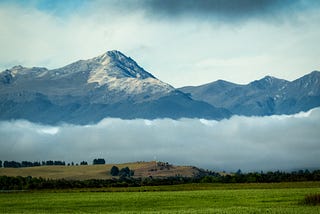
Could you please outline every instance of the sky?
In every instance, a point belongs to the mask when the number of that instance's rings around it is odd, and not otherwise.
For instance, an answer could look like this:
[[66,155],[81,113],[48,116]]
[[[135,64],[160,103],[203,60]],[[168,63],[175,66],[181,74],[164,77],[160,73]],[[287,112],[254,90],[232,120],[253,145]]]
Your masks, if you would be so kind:
[[199,119],[183,119],[177,120],[167,119],[145,120],[141,119],[131,120],[124,120],[113,118],[105,119],[96,124],[83,126],[65,124],[58,126],[48,126],[31,123],[27,121],[0,121],[0,127],[1,145],[0,156],[2,160],[29,161],[56,160],[63,160],[67,162],[80,162],[84,160],[90,163],[96,158],[104,158],[107,163],[123,163],[137,161],[150,161],[154,160],[168,162],[177,165],[190,165],[213,170],[234,172],[240,169],[245,172],[252,171],[270,171],[280,170],[289,171],[303,169],[319,169],[320,146],[319,142],[320,118],[320,107],[307,112],[291,115],[283,115],[264,117],[253,117],[235,116],[227,120],[218,121]]
[[204,0],[200,1],[194,0],[91,0],[23,0],[0,0],[0,71],[20,64],[27,67],[46,67],[51,69],[61,67],[80,59],[87,59],[100,55],[109,50],[118,50],[134,59],[141,66],[161,80],[177,87],[189,85],[199,85],[220,79],[245,84],[268,75],[291,80],[298,78],[314,70],[320,70],[320,12],[320,1],[316,0]]
[[[220,79],[245,84],[268,75],[291,80],[298,78],[314,70],[320,70],[320,1],[314,0],[146,0],[0,0],[0,71],[14,66],[58,68],[78,60],[92,58],[111,50],[118,50],[131,57],[141,66],[159,79],[176,87],[191,85],[200,85]],[[78,162],[85,160],[91,162],[94,158],[103,157],[108,163],[156,160],[184,165],[193,165],[214,170],[243,171],[311,169],[319,167],[320,147],[320,108],[309,111],[293,115],[283,115],[263,117],[251,117],[237,116],[220,121],[213,121],[201,119],[191,119],[123,120],[115,118],[107,118],[96,124],[83,126],[65,124],[58,126],[47,126],[24,121],[0,121],[0,160],[33,161],[53,159]]]

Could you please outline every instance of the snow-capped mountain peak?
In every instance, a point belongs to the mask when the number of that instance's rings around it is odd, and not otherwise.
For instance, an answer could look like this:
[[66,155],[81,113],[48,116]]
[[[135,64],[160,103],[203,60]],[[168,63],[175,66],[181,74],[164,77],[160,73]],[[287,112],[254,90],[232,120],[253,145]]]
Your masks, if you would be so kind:
[[119,51],[115,50],[111,51],[108,51],[105,53],[97,57],[93,58],[93,60],[97,62],[102,64],[103,65],[107,65],[112,61],[122,61],[126,60],[127,57]]
[[97,63],[97,67],[91,71],[88,79],[88,83],[92,83],[96,82],[100,86],[108,83],[108,82],[126,78],[136,78],[141,79],[152,78],[156,78],[142,68],[133,60],[129,57],[126,56],[119,51],[113,50],[115,51],[109,51],[101,55],[90,60],[93,63]]
[[16,65],[18,66],[14,66],[10,69],[6,71],[9,72],[13,77],[18,73],[26,69],[26,68],[20,65]]
[[89,61],[98,65],[93,69],[91,70],[87,81],[88,84],[96,84],[96,87],[100,87],[104,86],[113,91],[121,91],[127,94],[142,94],[147,92],[153,94],[166,94],[174,90],[173,87],[159,80],[139,66],[136,62],[129,57],[126,56],[119,51],[109,51],[101,55],[90,60]]
[[21,70],[25,68],[26,67],[24,67],[20,65],[16,65],[18,66],[14,66],[10,69],[13,70]]

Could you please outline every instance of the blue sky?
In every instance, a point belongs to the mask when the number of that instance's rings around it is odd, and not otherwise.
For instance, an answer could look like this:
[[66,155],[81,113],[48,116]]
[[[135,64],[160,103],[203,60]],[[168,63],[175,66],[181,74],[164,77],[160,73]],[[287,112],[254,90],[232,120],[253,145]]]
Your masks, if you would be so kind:
[[39,1],[35,1],[35,7],[40,10],[50,13],[57,16],[67,17],[68,15],[72,15],[76,10],[81,9],[85,6],[88,1],[84,0],[43,0]]
[[90,1],[86,0],[2,0],[0,1],[3,6],[8,5],[15,5],[27,8],[34,8],[38,10],[55,16],[66,17],[69,15],[71,15],[79,9],[84,8],[86,4],[90,3]]
[[320,30],[320,2],[316,0],[234,0],[227,1],[217,0],[141,0],[121,1],[111,0],[107,1],[99,0],[88,1],[84,0],[44,0],[16,1],[0,1],[0,44],[1,48],[0,57],[0,71],[18,64],[28,67],[38,66],[52,68],[60,67],[79,59],[88,59],[104,53],[105,51],[117,49],[136,60],[140,65],[160,79],[177,87],[188,85],[197,85],[221,79],[227,80],[239,83],[245,83],[269,75],[292,80],[314,70],[320,70],[320,50],[319,46]]

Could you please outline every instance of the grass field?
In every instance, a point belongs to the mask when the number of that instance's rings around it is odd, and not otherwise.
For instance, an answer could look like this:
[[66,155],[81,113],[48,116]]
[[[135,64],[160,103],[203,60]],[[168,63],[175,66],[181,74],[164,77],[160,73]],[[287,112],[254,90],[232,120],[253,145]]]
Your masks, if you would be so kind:
[[123,188],[117,189],[82,189],[66,191],[43,191],[29,192],[7,193],[0,193],[0,213],[104,213],[108,212],[119,213],[320,213],[320,206],[308,206],[303,204],[304,196],[307,194],[320,192],[320,182],[304,182],[302,183],[255,184],[189,184],[172,186],[152,187]]

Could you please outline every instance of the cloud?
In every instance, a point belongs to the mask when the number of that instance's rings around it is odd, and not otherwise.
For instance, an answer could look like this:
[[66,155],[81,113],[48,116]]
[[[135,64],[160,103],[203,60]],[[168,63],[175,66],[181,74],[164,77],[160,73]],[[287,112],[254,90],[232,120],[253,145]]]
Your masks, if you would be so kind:
[[129,14],[122,17],[115,15],[111,7],[107,10],[100,10],[97,7],[97,13],[91,13],[85,10],[78,9],[77,12],[71,12],[67,17],[60,14],[57,16],[55,11],[59,9],[57,6],[51,6],[56,8],[53,12],[35,7],[16,4],[0,4],[0,25],[2,26],[0,30],[0,44],[2,48],[0,55],[0,66],[3,70],[19,64],[29,67],[46,67],[51,69],[66,65],[80,59],[87,59],[98,55],[112,49],[122,50],[126,53],[140,42],[132,42],[132,39],[127,39],[127,35],[138,35],[144,32],[138,28],[141,22],[139,15]]
[[225,21],[231,21],[241,20],[247,18],[256,17],[280,13],[283,9],[293,8],[299,5],[300,1],[298,0],[244,0],[240,1],[236,0],[227,1],[219,0],[204,0],[200,1],[196,0],[153,0],[149,1],[144,1],[145,8],[152,14],[159,14],[171,17],[187,16],[204,18],[208,17],[215,18],[219,18]]
[[274,19],[277,22],[294,18],[298,14],[320,6],[319,1],[306,0],[240,0],[227,0],[229,1],[221,0],[143,0],[119,1],[109,0],[109,2],[97,0],[86,4],[92,6],[92,8],[101,8],[104,10],[112,9],[118,11],[122,14],[143,13],[148,19],[165,20],[175,21],[178,20],[186,20],[190,21],[195,20],[214,22],[221,22],[224,24],[238,24],[252,19],[265,20],[269,21]]
[[[89,9],[88,13],[94,13],[101,10],[109,12],[115,10],[121,13],[129,14],[144,12],[148,18],[181,18],[219,19],[220,21],[233,22],[237,22],[253,18],[261,18],[270,17],[275,18],[275,16],[286,16],[299,11],[308,9],[310,7],[319,6],[318,1],[288,0],[231,0],[227,1],[221,0],[146,0],[116,1],[118,0],[110,0],[106,1],[100,0],[91,1],[85,0],[58,0],[54,1],[46,0],[34,0],[21,3],[27,6],[34,7],[40,10],[48,12],[57,16],[67,16],[74,11],[78,12],[82,12]],[[15,3],[20,2],[14,1]]]
[[267,18],[276,19],[281,18],[289,20],[300,14],[314,10],[315,12],[320,6],[320,2],[309,0],[233,0],[226,1],[222,0],[134,0],[130,1],[104,0],[95,0],[91,1],[85,0],[58,0],[54,1],[48,0],[30,0],[26,1],[10,0],[2,0],[0,3],[1,8],[19,7],[29,11],[36,11],[47,14],[56,18],[61,18],[66,20],[75,16],[80,16],[84,18],[95,16],[101,17],[109,14],[113,14],[109,18],[129,17],[138,14],[142,14],[147,19],[154,19],[163,18],[172,19],[168,21],[178,21],[174,18],[182,18],[180,21],[186,18],[188,22],[193,19],[203,21],[207,19],[211,22],[215,19],[225,22],[234,22],[238,25],[242,20],[261,19]]
[[79,126],[66,124],[58,127],[46,126],[23,121],[0,121],[0,160],[21,160],[38,161],[51,159],[54,160],[64,160],[68,162],[86,160],[90,162],[95,158],[102,157],[108,162],[121,162],[158,160],[170,162],[176,164],[194,165],[200,167],[218,170],[236,171],[239,167],[242,171],[263,170],[286,170],[312,168],[319,168],[320,144],[320,107],[305,113],[290,115],[263,117],[249,117],[235,116],[228,120],[218,121],[199,119],[186,119],[176,120],[168,119],[146,120],[141,119],[133,120],[125,120],[108,118],[95,125]]
[[[177,87],[202,84],[220,79],[231,81],[244,84],[267,75],[293,80],[313,70],[319,70],[319,60],[320,49],[314,48],[318,41],[320,34],[319,28],[320,16],[318,12],[320,4],[315,1],[222,1],[218,4],[216,0],[208,1],[163,1],[163,5],[158,7],[159,2],[155,0],[143,1],[119,1],[115,0],[105,1],[75,1],[69,0],[65,5],[64,1],[34,0],[32,1],[0,1],[0,67],[1,71],[19,64],[28,67],[46,67],[50,69],[61,67],[80,59],[88,59],[102,54],[106,51],[116,49],[133,58],[141,66],[161,80]],[[177,9],[169,11],[173,3]],[[195,6],[186,8],[187,3]],[[245,8],[249,8],[251,12],[247,12]]]

